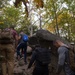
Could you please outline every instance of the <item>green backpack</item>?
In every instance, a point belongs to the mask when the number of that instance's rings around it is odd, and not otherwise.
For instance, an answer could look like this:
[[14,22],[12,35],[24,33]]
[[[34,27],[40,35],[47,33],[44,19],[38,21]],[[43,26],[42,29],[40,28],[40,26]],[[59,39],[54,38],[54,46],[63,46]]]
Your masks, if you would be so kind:
[[66,47],[69,51],[69,65],[71,69],[71,70],[75,72],[75,54],[74,49],[72,49],[69,47],[70,48]]
[[2,31],[0,34],[0,44],[6,44],[13,43],[13,36],[10,31]]

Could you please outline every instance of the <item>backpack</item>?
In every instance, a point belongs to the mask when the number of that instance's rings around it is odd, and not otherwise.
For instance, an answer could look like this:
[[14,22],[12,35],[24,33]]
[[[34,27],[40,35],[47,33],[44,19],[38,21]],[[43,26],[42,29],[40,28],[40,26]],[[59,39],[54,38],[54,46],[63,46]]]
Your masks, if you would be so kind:
[[36,60],[40,62],[41,65],[45,65],[50,63],[51,60],[50,55],[50,50],[45,48],[38,48],[37,50],[36,48],[37,55],[36,59],[37,58]]
[[69,50],[69,65],[71,69],[71,70],[75,72],[75,53],[73,48],[72,50],[69,46],[69,48],[65,47]]
[[13,37],[10,31],[2,31],[0,34],[0,43],[2,44],[6,44],[13,43]]
[[25,35],[23,35],[23,41],[26,42],[28,41],[28,37],[25,33]]
[[69,57],[70,63],[69,61],[70,65],[70,67],[75,73],[75,55],[74,51],[70,48],[69,49]]

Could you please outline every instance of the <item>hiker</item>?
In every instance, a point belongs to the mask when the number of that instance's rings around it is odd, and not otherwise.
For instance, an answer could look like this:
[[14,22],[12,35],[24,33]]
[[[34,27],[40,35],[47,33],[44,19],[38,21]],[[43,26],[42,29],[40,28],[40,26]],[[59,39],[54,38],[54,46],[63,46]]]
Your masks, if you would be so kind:
[[65,74],[66,75],[75,75],[75,72],[72,71],[69,64],[69,53],[68,46],[61,41],[59,40],[57,40],[53,42],[53,45],[57,47],[58,49],[57,53],[58,51],[58,62],[56,74],[59,75],[60,75],[60,74],[62,70],[62,68]]
[[[35,50],[33,51],[31,59],[27,69],[30,69],[33,63],[34,63],[35,66],[35,68],[34,67],[33,74],[32,75],[49,75],[49,69],[48,69],[48,65],[50,63],[50,52],[49,49],[45,48],[45,47],[41,47],[38,45],[35,46]],[[34,62],[35,62],[35,63]]]
[[4,31],[6,30],[2,31],[0,34],[0,54],[3,58],[2,57],[2,61],[0,61],[2,64],[1,63],[2,69],[2,75],[7,75],[8,72],[8,75],[13,75],[14,63],[14,50],[13,41],[13,37],[11,33],[10,35],[10,31],[6,31],[8,30]]
[[14,45],[15,49],[16,49],[18,42],[18,34],[14,28],[14,26],[11,26],[10,29],[11,34],[12,33],[14,40]]
[[[27,55],[27,46],[28,36],[23,32],[21,32],[19,36],[20,41],[19,42],[18,46],[17,47],[17,59],[20,59],[22,57],[20,51],[22,49],[24,53],[24,61],[26,65],[27,63],[26,59]],[[25,42],[24,39],[24,38],[25,34],[27,38]]]

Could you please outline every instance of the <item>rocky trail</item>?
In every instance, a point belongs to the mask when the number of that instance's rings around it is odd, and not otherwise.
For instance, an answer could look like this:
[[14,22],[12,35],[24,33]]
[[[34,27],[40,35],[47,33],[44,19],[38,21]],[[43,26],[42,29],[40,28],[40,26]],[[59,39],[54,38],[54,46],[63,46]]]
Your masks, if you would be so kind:
[[33,67],[34,69],[34,63],[30,69],[27,69],[29,62],[30,62],[32,50],[31,47],[27,46],[27,64],[25,64],[24,59],[24,57],[23,57],[18,60],[15,58],[17,57],[15,52],[14,57],[14,61],[15,59],[14,68],[14,75],[32,75]]
[[32,67],[29,69],[27,69],[31,56],[27,56],[27,64],[25,64],[24,59],[24,57],[23,57],[19,60],[16,59],[16,54],[14,55],[15,61],[14,67],[15,65],[14,70],[14,75],[32,75],[33,68],[33,64]]

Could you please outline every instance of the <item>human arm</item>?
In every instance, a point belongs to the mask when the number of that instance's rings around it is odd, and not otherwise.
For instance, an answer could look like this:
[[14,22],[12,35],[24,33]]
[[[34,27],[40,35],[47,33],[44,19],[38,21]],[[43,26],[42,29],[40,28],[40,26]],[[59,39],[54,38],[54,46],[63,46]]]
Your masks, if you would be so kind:
[[58,56],[59,54],[58,59],[58,63],[56,73],[59,74],[60,74],[60,73],[62,70],[64,66],[66,56],[65,58],[65,51],[66,51],[64,47],[60,47],[58,50]]
[[36,58],[36,52],[35,50],[32,54],[32,56],[30,62],[28,66],[28,69],[31,68],[31,67],[34,62]]

